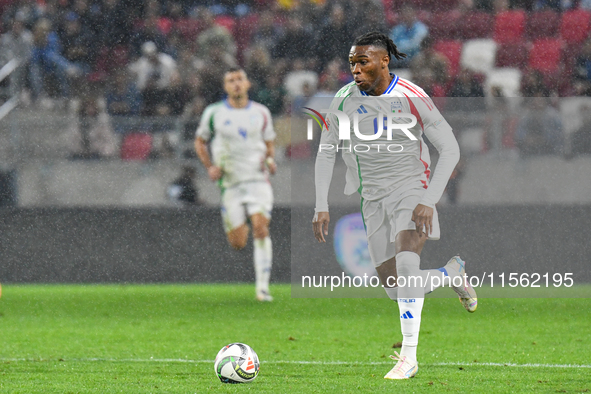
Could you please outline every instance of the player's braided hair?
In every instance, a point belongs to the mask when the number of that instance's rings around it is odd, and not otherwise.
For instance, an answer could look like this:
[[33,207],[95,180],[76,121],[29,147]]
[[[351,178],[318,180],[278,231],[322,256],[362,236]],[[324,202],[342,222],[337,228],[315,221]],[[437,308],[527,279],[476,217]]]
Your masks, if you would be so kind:
[[386,49],[390,58],[394,57],[395,59],[399,60],[407,57],[407,54],[400,52],[397,48],[393,41],[389,37],[382,33],[375,31],[366,33],[360,36],[355,39],[354,44],[356,46],[372,45],[380,47]]

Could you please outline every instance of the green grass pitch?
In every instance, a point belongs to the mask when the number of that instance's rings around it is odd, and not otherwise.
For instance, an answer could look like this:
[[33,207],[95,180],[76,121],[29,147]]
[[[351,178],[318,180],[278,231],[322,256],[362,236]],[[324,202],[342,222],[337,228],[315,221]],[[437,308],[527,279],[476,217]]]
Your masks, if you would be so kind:
[[[292,299],[288,285],[272,286],[275,302],[261,304],[254,300],[253,285],[5,285],[0,303],[0,393],[215,393],[316,393],[413,392],[420,393],[449,392],[474,393],[515,392],[586,392],[591,390],[591,359],[589,351],[589,329],[591,322],[589,299],[544,298],[500,299],[481,299],[476,314],[466,313],[457,300],[452,298],[427,299],[424,309],[419,350],[420,371],[415,378],[405,381],[385,381],[382,376],[393,366],[387,356],[393,353],[392,345],[401,340],[397,305],[386,299]],[[222,346],[232,342],[243,342],[252,346],[262,361],[260,374],[252,384],[224,385],[215,376],[212,360]]]

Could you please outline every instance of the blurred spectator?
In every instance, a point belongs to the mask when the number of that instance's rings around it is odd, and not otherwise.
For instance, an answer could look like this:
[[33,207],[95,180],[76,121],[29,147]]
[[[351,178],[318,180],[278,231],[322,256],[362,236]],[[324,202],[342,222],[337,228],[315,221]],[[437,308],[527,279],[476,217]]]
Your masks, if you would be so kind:
[[167,193],[170,200],[177,205],[182,206],[200,205],[202,204],[199,198],[198,192],[194,184],[194,180],[196,176],[196,169],[191,166],[183,166],[181,170],[180,176],[171,183],[168,188]]
[[292,97],[300,96],[304,95],[303,88],[306,83],[312,91],[316,90],[318,82],[318,75],[313,71],[306,69],[304,61],[301,59],[296,59],[293,64],[293,69],[285,77],[284,85],[288,93]]
[[264,46],[250,47],[246,54],[245,61],[245,70],[252,84],[253,92],[263,87],[266,82],[266,77],[271,71],[271,62],[270,55]]
[[[485,109],[484,90],[481,80],[469,69],[462,69],[454,81],[449,93],[449,97],[467,98],[462,100],[454,100],[453,110],[456,110],[469,112],[478,111],[482,111]],[[468,98],[483,98],[481,99],[466,99]]]
[[85,73],[90,73],[96,55],[95,50],[97,49],[94,43],[95,38],[92,34],[91,30],[87,28],[83,29],[80,21],[80,17],[74,12],[69,12],[66,16],[60,39],[63,44],[63,57],[76,66]]
[[345,58],[336,58],[326,64],[319,79],[320,86],[320,90],[325,91],[330,91],[335,93],[343,86],[351,81],[351,74],[347,66],[346,68]]
[[416,75],[422,74],[426,71],[430,71],[433,76],[435,82],[443,86],[448,82],[449,74],[448,75],[449,62],[446,57],[433,49],[433,45],[432,38],[428,36],[421,43],[421,50],[410,62],[410,69],[414,79]]
[[163,89],[169,86],[172,75],[176,72],[176,62],[167,54],[159,52],[155,44],[151,42],[145,42],[142,46],[142,57],[129,66],[130,71],[136,76],[136,85],[140,91],[144,91],[148,87],[152,88],[155,87]]
[[583,119],[582,125],[572,134],[571,141],[571,155],[586,154],[586,155],[591,154],[591,108],[588,104],[580,108],[580,112],[582,113]]
[[57,89],[62,97],[68,97],[70,85],[69,77],[79,76],[82,70],[70,62],[62,55],[62,49],[57,34],[52,30],[50,21],[46,19],[40,19],[36,24],[33,31],[33,48],[30,66],[30,80],[33,92],[33,97],[36,99],[44,92],[45,78],[52,75],[57,81]]
[[251,46],[258,47],[264,47],[270,54],[277,43],[278,38],[281,34],[281,29],[275,25],[274,16],[273,12],[267,9],[262,11],[259,17],[256,29],[251,38]]
[[400,14],[400,22],[391,30],[390,37],[400,51],[407,54],[407,58],[396,61],[396,67],[407,67],[409,63],[415,55],[419,53],[420,49],[420,45],[423,40],[428,34],[428,30],[427,26],[418,20],[414,8],[407,3],[402,8]]
[[[350,22],[349,24],[353,24],[358,26],[354,31],[353,38],[355,38],[370,31],[377,31],[387,35],[391,32],[386,23],[384,5],[381,1],[377,2],[372,0],[367,0],[365,1],[356,1],[355,4],[357,10],[362,10],[361,15],[363,21],[359,23],[355,20]],[[349,10],[350,14],[355,10]],[[347,11],[345,8],[345,12],[347,15]]]
[[343,7],[337,3],[330,9],[330,15],[327,22],[320,31],[317,37],[315,48],[318,54],[321,63],[326,63],[335,58],[347,58],[353,40],[351,27],[347,25]]
[[31,32],[24,27],[24,16],[18,13],[10,24],[10,31],[3,34],[0,38],[0,53],[2,66],[14,59],[19,62],[19,67],[15,70],[11,76],[11,89],[14,91],[10,94],[14,94],[21,91],[25,85],[26,79],[26,71],[28,67],[28,63],[31,56],[33,44],[33,37]]
[[492,6],[494,14],[498,14],[509,10],[509,0],[493,0],[493,6]]
[[550,90],[544,81],[544,77],[542,73],[536,70],[526,72],[522,80],[521,88],[522,96],[527,97],[544,96],[546,97],[550,95]]
[[289,15],[285,31],[278,41],[272,53],[273,58],[286,58],[291,60],[301,58],[306,58],[310,57],[310,47],[314,37],[306,31],[301,17],[297,14],[294,13]]
[[152,42],[160,53],[167,53],[168,48],[167,39],[159,28],[158,21],[158,16],[154,15],[150,15],[145,18],[140,28],[136,30],[133,36],[131,46],[132,44],[132,56],[136,58],[143,54],[143,45],[147,42]]
[[143,107],[142,113],[147,116],[162,115],[166,113],[162,108],[166,99],[166,90],[171,85],[171,81],[173,77],[177,72],[175,61],[168,55],[164,53],[159,53],[154,42],[145,42],[142,47],[143,56],[135,62],[131,64],[129,68],[136,75],[136,85],[141,92]]
[[70,159],[97,159],[112,156],[117,152],[117,141],[110,124],[110,120],[108,114],[100,111],[96,97],[86,96],[82,101],[77,116],[73,121],[67,133],[70,150]]
[[267,75],[265,87],[257,92],[255,95],[255,100],[269,108],[270,112],[274,115],[281,114],[285,108],[285,99],[287,95],[287,92],[281,83],[281,78],[275,73]]
[[127,15],[125,6],[123,5],[122,0],[103,0],[103,4],[101,12],[98,17],[99,19],[98,25],[100,26],[99,36],[101,45],[111,48],[120,45],[125,45],[129,43],[132,29],[132,19]]
[[99,22],[98,18],[100,13],[100,9],[97,4],[90,7],[89,0],[73,0],[72,12],[78,16],[82,31],[86,34],[95,36],[101,27],[98,23]]
[[183,81],[188,81],[190,77],[195,75],[198,71],[204,67],[204,61],[195,57],[192,50],[186,46],[181,46],[178,51],[177,68],[178,72],[180,76]]
[[550,105],[547,98],[539,96],[532,99],[529,103],[529,108],[520,118],[516,135],[516,145],[523,157],[535,155],[556,154],[562,153],[564,138],[560,115],[557,110]]
[[115,131],[119,133],[124,133],[133,129],[134,127],[129,117],[139,115],[141,108],[141,96],[134,83],[130,81],[126,70],[119,70],[113,77],[105,97],[107,113],[112,117]]
[[236,65],[235,59],[237,50],[235,41],[230,31],[226,28],[216,24],[213,14],[207,9],[203,9],[201,12],[201,22],[205,29],[197,36],[197,42],[199,50],[198,55],[201,58],[205,59],[209,57],[215,56],[214,52],[221,52],[221,54],[217,54],[217,57],[224,59],[224,63]]
[[9,26],[12,20],[18,17],[18,18],[24,25],[27,30],[32,30],[35,24],[43,15],[42,8],[38,5],[36,0],[19,0],[21,1],[16,1],[6,9],[2,15],[2,21],[4,26]]

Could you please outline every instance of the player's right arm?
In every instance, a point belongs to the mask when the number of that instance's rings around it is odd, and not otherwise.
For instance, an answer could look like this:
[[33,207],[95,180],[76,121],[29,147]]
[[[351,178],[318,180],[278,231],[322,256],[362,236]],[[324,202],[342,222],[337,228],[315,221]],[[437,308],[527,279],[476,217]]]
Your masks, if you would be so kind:
[[[330,220],[328,209],[328,194],[333,173],[337,149],[339,143],[338,136],[338,123],[335,115],[329,114],[327,118],[328,129],[325,125],[322,129],[321,138],[315,164],[315,177],[316,203],[315,214],[313,220],[313,229],[315,237],[319,242],[326,242],[325,235],[328,235],[328,227]],[[335,102],[339,102],[344,99],[335,99],[331,105],[331,109],[335,106]]]
[[195,147],[196,153],[202,163],[206,169],[211,180],[216,181],[222,177],[222,169],[218,166],[214,165],[211,159],[208,149],[208,144],[212,137],[215,131],[213,118],[214,116],[214,106],[211,105],[207,107],[202,115],[196,134],[195,143]]
[[197,155],[204,166],[208,172],[209,177],[213,181],[220,179],[222,175],[222,171],[220,167],[213,165],[208,150],[207,141],[200,137],[195,138],[195,148]]

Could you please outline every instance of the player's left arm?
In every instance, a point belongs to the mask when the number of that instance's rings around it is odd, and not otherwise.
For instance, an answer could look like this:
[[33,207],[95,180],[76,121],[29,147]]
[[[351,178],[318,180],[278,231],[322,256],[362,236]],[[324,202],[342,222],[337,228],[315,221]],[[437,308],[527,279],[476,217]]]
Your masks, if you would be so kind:
[[437,163],[436,170],[422,199],[413,212],[413,217],[417,226],[417,231],[421,231],[424,226],[427,231],[427,234],[431,234],[433,213],[435,205],[439,201],[458,162],[460,157],[460,152],[458,144],[451,127],[434,105],[430,108],[423,107],[422,118],[424,127],[423,132],[435,147],[439,153],[439,159]]

